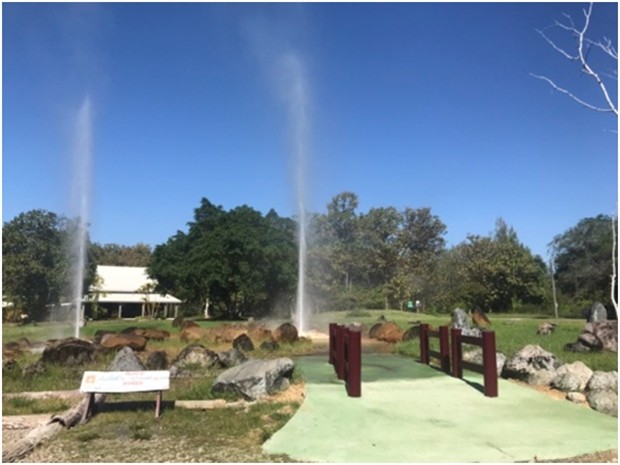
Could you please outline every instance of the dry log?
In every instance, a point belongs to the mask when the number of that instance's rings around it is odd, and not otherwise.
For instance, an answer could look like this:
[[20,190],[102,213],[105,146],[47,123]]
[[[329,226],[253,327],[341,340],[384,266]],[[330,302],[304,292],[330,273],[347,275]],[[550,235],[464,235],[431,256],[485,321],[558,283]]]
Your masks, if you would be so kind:
[[[66,428],[70,428],[80,423],[88,403],[88,395],[80,403],[63,413],[58,415],[53,415],[47,423],[36,427],[27,434],[26,436],[15,443],[3,449],[2,460],[5,463],[12,463],[24,457],[32,451],[36,446],[45,441],[50,440]],[[96,394],[94,401],[95,405],[102,402],[106,397],[102,394]]]

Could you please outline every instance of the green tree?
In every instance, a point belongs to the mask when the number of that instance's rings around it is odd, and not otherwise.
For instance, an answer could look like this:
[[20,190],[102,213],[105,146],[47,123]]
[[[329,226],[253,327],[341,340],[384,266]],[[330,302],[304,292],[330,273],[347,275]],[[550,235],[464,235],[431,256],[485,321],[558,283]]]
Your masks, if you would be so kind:
[[488,311],[519,311],[523,304],[541,305],[547,295],[546,284],[546,268],[542,259],[531,254],[530,250],[519,242],[516,232],[501,219],[496,222],[496,229],[493,235],[486,237],[470,235],[465,242],[457,246],[459,277],[463,285],[460,290],[463,300],[469,305],[476,305]]
[[91,246],[91,252],[93,259],[98,265],[121,266],[145,267],[149,265],[152,253],[149,245],[143,243],[139,243],[133,246],[126,246],[112,243],[102,245],[94,242]]
[[296,224],[291,220],[281,218],[272,210],[265,217],[248,206],[241,206],[227,212],[203,198],[200,207],[194,211],[194,221],[189,223],[189,233],[179,232],[165,243],[155,248],[148,274],[158,281],[160,290],[174,293],[195,307],[202,308],[208,298],[213,315],[229,318],[260,315],[268,313],[280,298],[288,299],[295,291],[297,258],[294,233]]
[[[554,238],[550,245],[554,259],[554,264],[556,285],[564,301],[571,300],[581,304],[599,301],[608,307],[612,306],[611,297],[612,253],[613,243],[612,218],[606,215],[581,219],[577,225]],[[617,226],[614,221],[614,226],[617,235]]]
[[[32,319],[41,320],[47,316],[49,307],[69,299],[71,279],[71,263],[75,248],[71,246],[78,220],[70,220],[63,216],[43,210],[32,210],[20,214],[10,221],[3,224],[3,268],[2,273],[4,298],[11,301]],[[94,276],[92,263],[86,265],[83,288],[87,288]]]

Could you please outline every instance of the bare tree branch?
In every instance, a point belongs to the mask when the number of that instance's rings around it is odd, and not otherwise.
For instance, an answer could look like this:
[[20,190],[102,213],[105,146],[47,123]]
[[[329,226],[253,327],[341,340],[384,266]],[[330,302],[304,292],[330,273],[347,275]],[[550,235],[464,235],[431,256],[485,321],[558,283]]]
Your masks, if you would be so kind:
[[617,111],[611,108],[596,107],[586,102],[573,94],[569,91],[556,85],[553,81],[545,76],[538,75],[530,73],[531,76],[545,81],[549,83],[552,87],[558,91],[567,95],[580,104],[584,106],[589,109],[601,112],[614,112],[617,116]]
[[604,38],[603,41],[596,42],[585,37],[589,27],[593,6],[591,2],[587,10],[583,10],[584,18],[584,24],[581,29],[577,29],[570,15],[562,14],[568,20],[568,24],[556,21],[554,25],[548,27],[557,27],[570,33],[577,40],[577,54],[573,55],[560,47],[541,30],[536,30],[553,49],[569,60],[578,62],[580,63],[582,72],[594,79],[602,94],[607,106],[603,107],[593,105],[576,96],[571,92],[564,88],[559,86],[552,80],[548,77],[530,73],[531,76],[545,81],[555,89],[560,92],[565,94],[583,106],[592,110],[603,112],[610,112],[618,116],[617,106],[610,96],[607,88],[599,73],[594,70],[590,65],[588,61],[588,54],[593,48],[597,48],[613,59],[617,60],[617,51],[614,47],[610,39]]

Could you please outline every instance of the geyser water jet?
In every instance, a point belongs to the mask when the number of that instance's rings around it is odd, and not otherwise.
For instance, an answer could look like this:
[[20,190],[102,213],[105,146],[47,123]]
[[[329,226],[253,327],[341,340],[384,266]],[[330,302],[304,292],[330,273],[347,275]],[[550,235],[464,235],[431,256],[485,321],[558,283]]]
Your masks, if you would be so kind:
[[307,242],[306,172],[308,145],[308,92],[304,66],[302,61],[297,53],[288,53],[282,56],[282,62],[283,74],[287,80],[284,84],[288,103],[293,142],[293,160],[295,167],[295,177],[298,230],[298,281],[294,320],[299,331],[302,335],[308,331],[308,320],[309,312],[306,288]]
[[80,328],[83,324],[83,286],[86,261],[87,235],[90,192],[90,175],[92,159],[92,113],[90,96],[86,96],[78,111],[74,127],[73,154],[73,177],[71,198],[72,208],[76,216],[76,223],[73,232],[71,252],[71,268],[70,299],[71,307],[74,312],[74,337],[79,338]]

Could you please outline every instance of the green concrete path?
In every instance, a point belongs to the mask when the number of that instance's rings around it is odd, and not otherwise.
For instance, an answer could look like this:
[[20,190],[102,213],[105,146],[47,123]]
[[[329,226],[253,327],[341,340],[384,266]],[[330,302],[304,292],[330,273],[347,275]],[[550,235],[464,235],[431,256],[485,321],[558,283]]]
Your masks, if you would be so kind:
[[265,452],[286,454],[296,460],[322,462],[403,462],[416,463],[439,462],[507,462],[561,458],[616,448],[618,443],[618,424],[616,419],[564,400],[556,400],[534,390],[499,379],[499,398],[487,398],[482,393],[482,376],[466,371],[465,380],[455,379],[433,368],[417,363],[413,359],[392,355],[365,354],[362,360],[362,398],[348,398],[342,382],[337,379],[325,356],[300,357],[295,361],[306,377],[306,398],[294,417],[264,444]]

